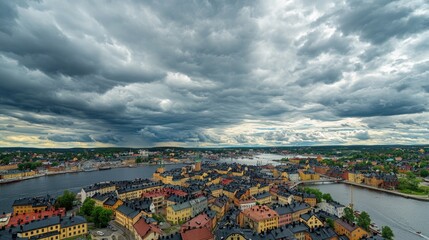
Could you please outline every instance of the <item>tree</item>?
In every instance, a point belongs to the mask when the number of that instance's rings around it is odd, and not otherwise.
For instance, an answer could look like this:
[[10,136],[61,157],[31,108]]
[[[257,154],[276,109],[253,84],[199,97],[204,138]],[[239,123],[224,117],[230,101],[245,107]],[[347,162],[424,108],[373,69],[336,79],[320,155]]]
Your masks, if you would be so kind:
[[382,237],[388,240],[392,240],[394,236],[394,234],[390,227],[386,226],[383,226],[382,229]]
[[108,209],[103,209],[100,213],[97,220],[98,222],[99,227],[106,227],[111,219],[112,219],[113,211]]
[[113,214],[113,211],[108,209],[105,209],[99,206],[98,206],[94,208],[91,215],[93,220],[96,227],[105,227],[107,226],[109,221],[110,221]]
[[142,163],[142,157],[137,157],[135,161],[137,163]]
[[81,209],[80,207],[80,212],[84,215],[89,216],[91,215],[93,210],[94,210],[95,205],[95,201],[94,200],[90,198],[86,198],[82,205]]
[[358,219],[357,217],[357,222],[358,226],[359,226],[368,231],[369,229],[370,223],[371,225],[371,220],[369,214],[364,211],[359,215]]
[[344,218],[350,222],[354,222],[355,221],[355,217],[352,209],[348,207],[344,209]]
[[420,172],[420,176],[426,178],[424,177],[428,177],[429,175],[429,171],[426,169],[422,169]]
[[334,222],[332,218],[327,218],[326,221],[329,227],[334,228]]
[[55,207],[59,208],[64,207],[62,208],[66,208],[66,210],[71,210],[73,207],[73,203],[75,200],[76,194],[67,190],[60,196],[56,198]]
[[328,193],[326,193],[322,195],[322,198],[326,200],[328,202],[332,202],[333,200],[332,196]]

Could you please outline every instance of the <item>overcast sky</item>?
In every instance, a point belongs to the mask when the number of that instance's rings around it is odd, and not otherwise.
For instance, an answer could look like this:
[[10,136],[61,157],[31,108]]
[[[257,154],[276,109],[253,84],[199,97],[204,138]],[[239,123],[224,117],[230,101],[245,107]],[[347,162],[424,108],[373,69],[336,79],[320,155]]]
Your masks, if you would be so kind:
[[404,144],[429,144],[429,4],[426,0],[322,1],[307,0],[285,1],[110,1],[42,1],[0,1],[0,146],[63,147],[91,147],[114,146],[144,147],[157,146],[247,146],[297,145]]

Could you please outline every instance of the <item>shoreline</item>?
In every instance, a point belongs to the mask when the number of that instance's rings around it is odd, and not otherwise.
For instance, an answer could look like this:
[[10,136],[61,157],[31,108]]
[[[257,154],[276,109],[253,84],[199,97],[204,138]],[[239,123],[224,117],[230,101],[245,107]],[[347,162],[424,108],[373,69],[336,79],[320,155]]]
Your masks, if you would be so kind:
[[[14,179],[7,179],[7,181],[0,181],[0,185],[4,185],[23,181],[37,178],[47,176],[53,176],[65,174],[72,174],[84,172],[104,171],[119,168],[130,168],[128,165],[126,166],[111,166],[111,169],[107,169],[103,170],[98,169],[93,171],[89,171],[81,170],[74,171],[68,170],[70,171],[53,172],[41,174],[37,174],[33,176],[26,177]],[[158,164],[139,164],[134,167],[130,167],[132,168],[148,166],[154,166]],[[163,165],[168,165],[185,164],[186,166],[186,163],[166,163]]]
[[400,196],[405,198],[412,199],[416,200],[429,202],[429,196],[425,195],[427,196],[421,195],[423,196],[418,195],[414,195],[403,193],[397,191],[384,189],[357,183],[346,181],[341,182],[343,183],[354,186],[365,188],[382,192],[388,193],[393,195]]
[[[409,199],[413,199],[415,200],[429,202],[429,196],[425,196],[413,195],[402,193],[397,191],[384,189],[371,186],[363,184],[360,184],[344,180],[343,181],[336,183],[337,182],[332,182],[330,183],[337,184],[345,184],[358,187],[365,188],[371,190],[382,192],[398,196]],[[301,184],[314,185],[318,185],[315,183],[310,183],[312,182],[305,183],[307,182],[301,182]]]

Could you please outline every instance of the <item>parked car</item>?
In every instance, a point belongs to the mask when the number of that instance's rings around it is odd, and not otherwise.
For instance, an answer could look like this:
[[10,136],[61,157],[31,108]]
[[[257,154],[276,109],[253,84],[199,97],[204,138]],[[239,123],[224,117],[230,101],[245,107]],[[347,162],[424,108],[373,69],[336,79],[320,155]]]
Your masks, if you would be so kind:
[[96,233],[101,236],[105,235],[103,234],[105,233],[101,231],[97,231]]

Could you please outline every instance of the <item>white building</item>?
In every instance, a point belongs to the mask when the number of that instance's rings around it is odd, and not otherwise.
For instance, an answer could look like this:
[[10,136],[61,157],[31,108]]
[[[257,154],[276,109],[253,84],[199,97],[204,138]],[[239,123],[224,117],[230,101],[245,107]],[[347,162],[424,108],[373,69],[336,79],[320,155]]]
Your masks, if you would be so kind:
[[317,205],[321,211],[322,210],[328,213],[336,216],[340,218],[344,216],[344,209],[347,208],[343,205],[339,203],[335,202],[326,202],[324,199],[323,201],[317,204]]

